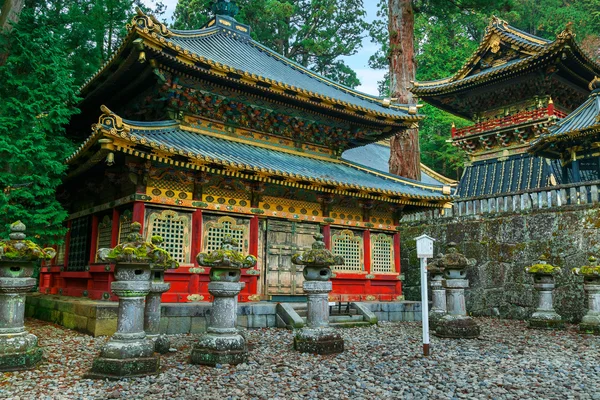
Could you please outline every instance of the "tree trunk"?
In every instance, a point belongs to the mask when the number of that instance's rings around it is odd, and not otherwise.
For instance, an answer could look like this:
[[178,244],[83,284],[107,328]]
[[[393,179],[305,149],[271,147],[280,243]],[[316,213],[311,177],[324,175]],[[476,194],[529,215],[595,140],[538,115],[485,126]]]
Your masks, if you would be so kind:
[[5,0],[1,10],[0,17],[0,31],[4,31],[6,29],[11,29],[11,25],[12,25],[18,22],[19,16],[24,4],[24,0]]
[[[412,94],[408,89],[415,78],[416,66],[414,56],[414,15],[412,5],[412,0],[389,0],[389,19],[390,55],[390,85],[391,97],[398,98],[398,102],[402,104],[414,104]],[[390,143],[390,154],[389,167],[391,173],[411,179],[420,180],[420,156],[418,128],[407,130],[392,137]]]

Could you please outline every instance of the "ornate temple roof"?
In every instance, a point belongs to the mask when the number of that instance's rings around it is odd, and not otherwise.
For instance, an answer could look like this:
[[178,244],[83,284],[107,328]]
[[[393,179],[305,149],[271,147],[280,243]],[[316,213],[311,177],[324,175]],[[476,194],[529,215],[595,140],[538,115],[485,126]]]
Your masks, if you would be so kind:
[[144,53],[141,59],[150,58],[146,53],[150,53],[160,62],[189,73],[198,74],[212,80],[218,80],[245,86],[253,92],[282,98],[286,101],[303,104],[312,109],[327,109],[356,118],[396,124],[414,123],[422,118],[414,105],[388,104],[383,98],[366,94],[344,86],[313,72],[255,41],[250,36],[250,27],[239,23],[231,17],[218,15],[202,30],[171,30],[155,18],[144,14],[140,10],[127,27],[129,32],[123,44],[100,70],[84,84],[81,90],[84,98],[91,94],[121,65],[130,63],[130,52]]
[[597,137],[600,132],[600,79],[596,78],[591,82],[589,87],[592,91],[588,98],[583,104],[570,114],[544,130],[541,136],[531,143],[529,152],[549,158],[560,158],[565,142],[574,142],[581,141],[588,137],[593,136]]
[[380,200],[409,205],[422,205],[426,199],[430,207],[440,207],[451,199],[448,186],[430,185],[374,170],[359,164],[323,156],[310,156],[281,148],[276,148],[199,130],[181,124],[176,121],[140,122],[123,120],[105,107],[98,123],[94,125],[94,132],[67,161],[73,167],[71,175],[82,172],[105,158],[107,152],[116,151],[185,168],[201,170],[268,182],[329,192],[339,192],[347,195]]
[[474,162],[465,172],[459,183],[456,193],[460,198],[465,198],[495,195],[503,193],[512,193],[555,185],[559,183],[560,175],[556,175],[556,169],[550,160],[527,154],[518,154],[501,159],[496,158]]
[[552,41],[532,35],[510,26],[506,21],[493,17],[479,46],[475,52],[459,71],[448,78],[430,81],[415,81],[411,91],[417,96],[445,110],[464,117],[471,118],[470,114],[447,101],[436,101],[436,97],[451,95],[502,82],[508,77],[512,78],[525,75],[532,71],[542,69],[549,74],[557,72],[550,67],[554,63],[571,84],[584,90],[585,86],[595,74],[600,75],[600,66],[584,53],[574,39],[575,35],[571,29],[571,24]]

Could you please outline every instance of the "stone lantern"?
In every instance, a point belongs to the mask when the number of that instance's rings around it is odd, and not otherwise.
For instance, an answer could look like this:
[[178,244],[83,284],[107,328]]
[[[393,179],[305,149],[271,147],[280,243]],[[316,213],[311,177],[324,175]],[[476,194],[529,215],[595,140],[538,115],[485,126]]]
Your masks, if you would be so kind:
[[34,367],[42,359],[42,351],[38,346],[38,340],[36,336],[26,331],[24,327],[25,293],[30,291],[36,286],[36,280],[32,277],[35,264],[41,260],[54,258],[55,254],[54,249],[50,248],[43,249],[26,239],[26,226],[18,220],[10,226],[10,240],[0,241],[0,371],[22,370]]
[[245,339],[235,327],[237,318],[237,296],[242,289],[241,276],[241,269],[250,268],[256,265],[257,259],[252,255],[245,256],[233,248],[238,245],[231,236],[227,235],[223,240],[221,249],[208,253],[198,253],[197,260],[199,265],[211,268],[209,278],[208,291],[214,298],[207,331],[193,347],[190,359],[191,363],[204,365],[229,364],[235,365],[247,361],[247,347]]
[[[161,297],[163,293],[169,290],[171,284],[164,281],[165,267],[153,264],[151,266],[150,291],[146,298],[145,312],[144,317],[144,329],[147,337],[155,342],[155,351],[163,354],[168,352],[170,347],[170,342],[167,336],[160,334],[161,306]],[[155,235],[152,239],[153,244],[160,246],[163,241],[162,237]]]
[[135,221],[131,226],[132,231],[127,238],[128,242],[120,244],[113,249],[100,249],[98,253],[101,260],[115,262],[115,281],[111,283],[112,292],[119,297],[119,302],[116,332],[103,347],[99,357],[94,360],[91,371],[85,376],[89,378],[117,378],[149,375],[158,373],[160,360],[158,356],[154,354],[154,342],[146,336],[144,329],[144,322],[145,300],[151,289],[151,267],[173,268],[177,267],[177,263],[173,261],[168,252],[151,242],[145,242],[140,232],[142,225]]
[[456,247],[456,243],[452,242],[448,244],[447,254],[439,259],[439,266],[444,268],[445,283],[443,285],[446,290],[446,298],[447,314],[438,320],[435,333],[438,337],[457,338],[477,338],[480,334],[480,328],[472,318],[467,315],[465,299],[465,290],[468,286],[469,282],[466,278],[466,269],[469,264],[469,260],[462,254],[458,253]]
[[301,352],[320,354],[331,354],[343,352],[344,342],[340,335],[329,325],[329,318],[328,295],[332,289],[332,284],[330,280],[332,272],[330,267],[334,265],[342,265],[344,262],[342,257],[333,255],[325,246],[322,234],[316,234],[314,242],[311,249],[300,254],[295,254],[292,258],[293,264],[304,265],[303,274],[305,280],[303,284],[304,291],[307,295],[307,325],[298,331],[294,339],[294,348]]
[[600,267],[595,257],[591,256],[589,258],[589,265],[573,269],[573,273],[584,277],[584,289],[587,293],[588,297],[588,311],[579,325],[580,332],[587,333],[600,334]]
[[553,291],[555,284],[554,275],[560,273],[561,269],[546,262],[546,257],[542,255],[536,264],[526,267],[525,271],[533,276],[534,280],[534,287],[539,293],[539,303],[538,307],[529,320],[527,325],[531,328],[542,329],[564,329],[564,321],[562,321],[560,315],[555,312],[553,305]]
[[432,261],[427,267],[430,277],[430,285],[432,292],[432,307],[429,313],[429,319],[431,328],[435,330],[438,320],[444,316],[447,311],[446,294],[446,290],[443,286],[444,280],[444,268],[441,264],[440,261],[444,254],[440,254],[437,258]]

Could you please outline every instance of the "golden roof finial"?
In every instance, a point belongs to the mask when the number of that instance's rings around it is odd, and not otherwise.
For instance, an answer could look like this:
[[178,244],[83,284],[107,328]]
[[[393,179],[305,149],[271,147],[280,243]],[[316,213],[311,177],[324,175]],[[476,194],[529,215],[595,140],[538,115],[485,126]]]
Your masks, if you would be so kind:
[[121,132],[124,128],[123,121],[121,117],[117,115],[113,112],[105,105],[101,105],[100,110],[101,108],[102,114],[99,118],[98,123],[93,125],[93,130],[96,131],[102,128],[107,128],[116,132]]
[[153,32],[157,34],[162,36],[167,37],[173,36],[173,33],[168,29],[166,25],[160,22],[155,16],[151,15],[147,15],[138,7],[136,7],[136,14],[132,19],[131,23],[127,24],[126,26],[128,30],[136,29],[136,28],[146,32]]
[[550,96],[549,99],[548,104],[553,104],[553,100]]
[[566,25],[564,30],[560,33],[557,36],[558,39],[563,39],[563,40],[571,38],[573,38],[577,35],[573,32],[573,22],[569,21]]
[[597,76],[595,76],[589,84],[588,87],[589,90],[592,91],[600,88],[600,78]]

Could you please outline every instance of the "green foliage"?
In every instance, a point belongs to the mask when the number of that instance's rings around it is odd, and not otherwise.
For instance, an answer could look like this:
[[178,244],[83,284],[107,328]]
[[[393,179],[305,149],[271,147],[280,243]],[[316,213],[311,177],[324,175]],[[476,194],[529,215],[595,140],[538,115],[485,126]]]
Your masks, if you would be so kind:
[[7,228],[12,221],[21,220],[27,225],[30,237],[40,243],[57,243],[67,230],[61,225],[67,214],[55,197],[55,192],[66,170],[63,160],[73,150],[73,146],[64,136],[64,126],[77,110],[72,106],[76,101],[76,90],[63,45],[48,27],[48,21],[52,18],[46,13],[41,12],[34,14],[34,9],[26,8],[22,13],[19,21],[10,32],[0,36],[0,54],[6,54],[5,62],[0,67],[0,152],[0,226]]
[[[360,49],[365,27],[365,12],[362,0],[237,0],[240,10],[235,19],[252,27],[251,35],[254,39],[294,61],[333,80],[354,88],[360,84],[355,72],[339,58],[355,54]],[[174,27],[180,29],[198,29],[207,23],[212,16],[211,0],[179,0],[174,15]]]

